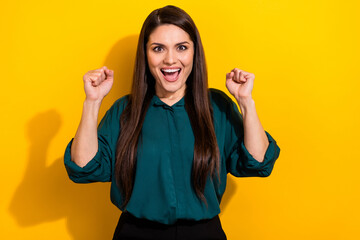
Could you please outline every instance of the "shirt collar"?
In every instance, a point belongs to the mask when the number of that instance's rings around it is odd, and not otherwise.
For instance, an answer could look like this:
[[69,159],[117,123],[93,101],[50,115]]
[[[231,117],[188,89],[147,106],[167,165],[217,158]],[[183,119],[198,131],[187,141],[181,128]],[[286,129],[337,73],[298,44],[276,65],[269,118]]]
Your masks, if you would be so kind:
[[173,108],[176,107],[181,107],[185,105],[185,96],[184,96],[177,102],[171,106],[168,105],[162,101],[160,99],[157,95],[154,94],[154,95],[151,101],[151,104],[155,106],[161,106]]

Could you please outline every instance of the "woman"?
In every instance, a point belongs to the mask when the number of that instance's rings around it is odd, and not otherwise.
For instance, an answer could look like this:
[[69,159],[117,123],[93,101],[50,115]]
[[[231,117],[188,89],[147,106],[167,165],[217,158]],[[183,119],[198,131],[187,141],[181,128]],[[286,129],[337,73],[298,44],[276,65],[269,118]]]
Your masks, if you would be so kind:
[[97,119],[101,101],[111,89],[113,81],[113,71],[105,67],[90,71],[83,76],[86,96],[81,121],[75,136],[67,146],[64,158],[69,177],[75,182],[111,181],[111,200],[122,212],[113,239],[226,239],[218,215],[220,211],[219,205],[225,189],[227,172],[239,177],[256,176],[269,176],[280,150],[275,141],[262,127],[257,115],[251,94],[255,75],[236,68],[226,74],[226,87],[235,98],[241,110],[241,116],[235,103],[220,90],[208,89],[205,59],[200,36],[194,23],[188,14],[175,6],[167,6],[153,11],[144,22],[139,38],[131,94],[118,99],[106,113],[97,129]]

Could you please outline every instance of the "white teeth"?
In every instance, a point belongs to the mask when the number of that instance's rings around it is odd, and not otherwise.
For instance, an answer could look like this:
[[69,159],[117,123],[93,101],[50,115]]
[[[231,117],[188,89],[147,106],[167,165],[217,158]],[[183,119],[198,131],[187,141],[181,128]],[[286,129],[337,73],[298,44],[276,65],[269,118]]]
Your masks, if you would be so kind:
[[173,72],[180,71],[180,69],[162,69],[162,71],[169,73]]

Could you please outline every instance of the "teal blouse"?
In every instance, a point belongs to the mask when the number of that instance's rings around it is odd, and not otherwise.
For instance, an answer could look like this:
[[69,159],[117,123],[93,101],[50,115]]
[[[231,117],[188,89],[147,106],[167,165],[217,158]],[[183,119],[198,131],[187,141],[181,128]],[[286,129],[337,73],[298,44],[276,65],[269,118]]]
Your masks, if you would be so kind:
[[64,157],[65,166],[70,179],[77,183],[104,182],[111,182],[111,200],[120,210],[129,212],[139,218],[144,218],[166,224],[172,224],[178,219],[187,219],[198,220],[212,218],[221,212],[219,206],[226,187],[227,173],[237,177],[268,177],[272,171],[275,162],[279,155],[280,150],[273,138],[266,132],[269,142],[263,163],[255,160],[245,147],[243,140],[243,120],[236,104],[222,91],[210,88],[209,92],[213,111],[214,127],[221,158],[220,163],[220,184],[216,178],[208,177],[204,192],[208,205],[207,207],[197,196],[192,186],[191,174],[194,150],[194,136],[188,115],[186,111],[183,98],[170,107],[154,95],[144,120],[141,136],[138,145],[136,173],[133,191],[125,210],[120,208],[123,199],[117,186],[114,174],[116,144],[120,131],[119,120],[128,100],[128,95],[117,100],[105,114],[98,126],[98,151],[92,160],[85,166],[81,168],[71,160],[71,150],[72,138],[67,146]]

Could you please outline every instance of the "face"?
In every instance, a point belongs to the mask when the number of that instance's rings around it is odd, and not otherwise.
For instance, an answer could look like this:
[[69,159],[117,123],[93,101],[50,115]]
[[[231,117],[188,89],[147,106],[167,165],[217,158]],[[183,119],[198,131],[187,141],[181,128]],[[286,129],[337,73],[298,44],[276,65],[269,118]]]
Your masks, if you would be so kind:
[[148,64],[151,72],[156,81],[155,88],[157,96],[161,98],[180,98],[185,95],[186,81],[192,70],[194,51],[194,45],[187,32],[174,25],[167,24],[157,27],[150,35],[146,47]]

